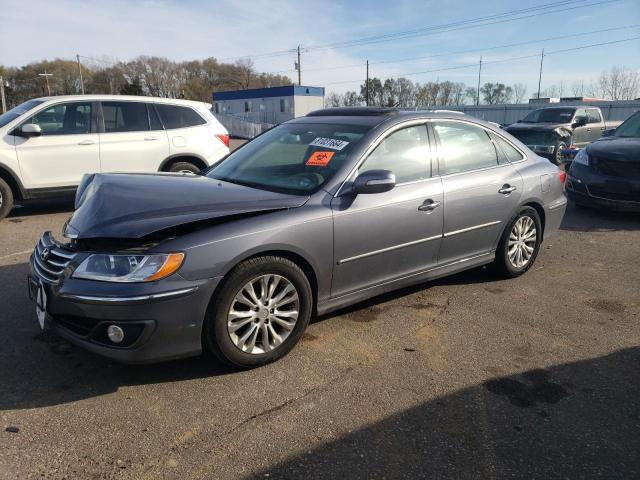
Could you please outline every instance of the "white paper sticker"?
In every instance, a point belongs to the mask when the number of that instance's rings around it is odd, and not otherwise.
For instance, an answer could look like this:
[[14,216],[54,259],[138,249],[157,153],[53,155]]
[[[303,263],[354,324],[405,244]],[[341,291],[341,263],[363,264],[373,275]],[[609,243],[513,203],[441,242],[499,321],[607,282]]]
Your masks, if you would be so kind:
[[330,148],[338,151],[344,149],[350,142],[346,141],[334,139],[329,138],[317,137],[308,145],[326,148]]

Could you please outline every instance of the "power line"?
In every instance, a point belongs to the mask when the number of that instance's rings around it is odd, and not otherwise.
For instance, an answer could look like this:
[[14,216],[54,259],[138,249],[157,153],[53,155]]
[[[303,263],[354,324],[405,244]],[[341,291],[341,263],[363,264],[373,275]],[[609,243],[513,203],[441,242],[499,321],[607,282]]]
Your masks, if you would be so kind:
[[[535,44],[542,42],[565,39],[614,31],[636,28],[640,27],[640,23],[626,26],[589,31],[534,40],[473,49],[448,52],[417,57],[406,58],[394,60],[385,60],[369,62],[369,65],[374,65],[398,63],[435,58],[446,56],[489,51],[519,46]],[[305,72],[334,70],[348,68],[361,67],[363,63],[355,63],[351,64],[326,67],[321,67],[306,69]],[[270,74],[276,74],[292,72],[296,70],[283,70],[279,71],[264,72]]]
[[[640,36],[633,37],[617,40],[597,43],[569,48],[544,52],[544,56],[581,50],[589,48],[626,42],[636,40],[640,40]],[[401,74],[388,77],[389,78],[396,78],[412,76],[438,72],[469,68],[475,68],[479,66],[476,62],[471,64],[467,64],[454,66]],[[483,61],[483,65],[502,63],[532,58],[539,58],[540,53],[533,54],[514,57],[510,57],[503,59],[488,61]],[[335,85],[340,84],[361,82],[364,80],[355,79],[349,80],[326,83],[324,85]]]
[[[622,0],[602,0],[584,5],[588,0],[564,0],[534,6],[523,9],[519,9],[482,17],[478,17],[461,21],[398,32],[355,39],[347,41],[316,45],[311,45],[302,49],[306,52],[317,50],[342,48],[414,37],[427,34],[441,33],[473,27],[489,25],[534,17],[543,14],[555,13],[592,6],[617,2]],[[223,58],[219,61],[238,59],[255,59],[286,55],[296,51],[296,49],[289,49],[257,54]],[[521,15],[515,18],[503,18],[515,15]],[[537,10],[541,10],[529,15],[523,15]],[[503,19],[492,22],[487,20]],[[549,8],[553,10],[543,11]],[[560,9],[556,7],[567,7]]]

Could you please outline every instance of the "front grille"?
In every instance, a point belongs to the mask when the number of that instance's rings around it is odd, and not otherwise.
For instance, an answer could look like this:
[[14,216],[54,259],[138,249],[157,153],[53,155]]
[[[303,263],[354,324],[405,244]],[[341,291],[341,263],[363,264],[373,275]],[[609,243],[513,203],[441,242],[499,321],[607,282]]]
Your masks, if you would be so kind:
[[620,177],[627,179],[640,179],[640,161],[631,162],[629,161],[617,161],[601,157],[594,157],[590,156],[590,161],[593,166],[593,169],[598,173],[609,176]]
[[38,242],[33,255],[33,267],[41,278],[51,283],[57,283],[60,279],[65,269],[75,257],[76,253],[62,247],[54,240],[50,232],[46,232]]
[[589,192],[592,196],[611,200],[631,202],[640,202],[640,191],[634,191],[630,190],[626,191],[613,191],[613,190],[601,187],[589,186],[588,188]]

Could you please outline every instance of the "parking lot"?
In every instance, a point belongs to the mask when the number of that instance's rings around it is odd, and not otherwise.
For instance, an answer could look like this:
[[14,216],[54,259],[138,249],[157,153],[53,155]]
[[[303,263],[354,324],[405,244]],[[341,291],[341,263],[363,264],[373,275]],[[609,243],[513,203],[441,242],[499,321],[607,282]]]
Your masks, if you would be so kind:
[[533,270],[515,280],[499,281],[483,270],[475,270],[378,298],[312,322],[300,345],[282,361],[245,373],[230,370],[205,357],[147,366],[123,366],[76,348],[50,334],[40,333],[33,304],[27,299],[26,277],[29,252],[44,229],[59,232],[73,205],[51,202],[20,207],[0,225],[0,412],[0,478],[444,478],[631,478],[640,476],[640,275],[638,268],[640,217],[570,208],[560,232],[546,243]]

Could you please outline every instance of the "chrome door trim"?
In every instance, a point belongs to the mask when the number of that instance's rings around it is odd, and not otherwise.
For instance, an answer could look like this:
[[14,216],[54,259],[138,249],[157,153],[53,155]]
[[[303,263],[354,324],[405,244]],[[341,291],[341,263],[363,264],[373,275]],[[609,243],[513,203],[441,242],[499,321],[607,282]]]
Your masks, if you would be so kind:
[[443,234],[443,237],[448,237],[467,232],[495,225],[502,223],[502,221],[495,221],[487,223],[478,225],[462,229],[449,232]]
[[419,244],[424,243],[442,238],[442,235],[437,235],[401,244],[374,251],[369,252],[351,257],[339,260],[337,263],[338,265],[380,254],[399,249]]

